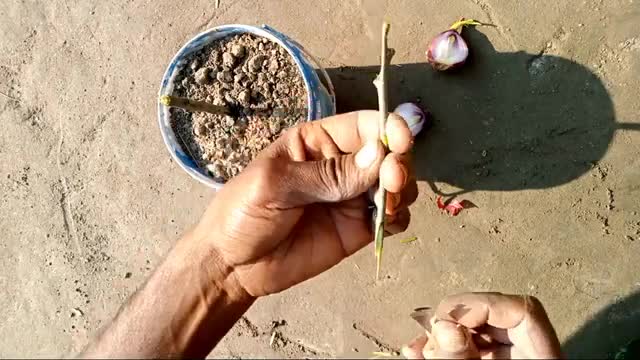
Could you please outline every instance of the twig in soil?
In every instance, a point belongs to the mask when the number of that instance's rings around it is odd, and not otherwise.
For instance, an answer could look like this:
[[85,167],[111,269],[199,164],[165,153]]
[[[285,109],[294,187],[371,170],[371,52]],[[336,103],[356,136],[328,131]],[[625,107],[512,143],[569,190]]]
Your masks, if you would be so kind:
[[18,99],[6,94],[2,92],[0,92],[0,96],[1,95],[8,99],[18,102],[21,102]]
[[[385,21],[382,25],[381,52],[381,64],[380,71],[373,83],[377,89],[379,108],[379,129],[380,139],[385,147],[387,147],[386,124],[388,113],[387,105],[386,70],[389,59],[388,55],[387,38],[390,27],[389,23]],[[374,240],[376,263],[376,280],[379,280],[379,275],[381,263],[381,258],[383,249],[386,200],[387,195],[385,190],[380,183],[374,197],[374,201],[376,208],[375,217]]]
[[203,101],[199,101],[173,96],[165,95],[161,96],[159,100],[163,105],[168,106],[181,108],[188,111],[195,112],[205,112],[213,114],[226,115],[230,114],[230,109],[225,106],[216,105]]
[[383,342],[373,335],[362,329],[355,323],[352,324],[353,329],[357,331],[360,335],[372,342],[378,349],[378,351],[382,351],[390,353],[395,356],[400,354],[399,350]]

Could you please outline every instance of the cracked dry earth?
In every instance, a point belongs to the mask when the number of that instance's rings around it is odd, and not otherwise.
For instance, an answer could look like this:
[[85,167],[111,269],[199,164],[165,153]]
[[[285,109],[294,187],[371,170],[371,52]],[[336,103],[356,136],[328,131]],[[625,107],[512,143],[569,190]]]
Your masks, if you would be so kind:
[[[211,357],[369,357],[373,351],[394,352],[421,330],[408,315],[414,307],[436,305],[444,295],[466,290],[529,293],[541,298],[570,356],[603,356],[638,334],[640,238],[640,105],[636,90],[640,85],[640,3],[627,0],[542,1],[452,0],[445,5],[436,1],[318,0],[313,2],[221,0],[217,10],[213,1],[196,0],[189,3],[75,0],[29,1],[8,0],[0,9],[0,206],[0,357],[55,357],[76,354],[110,319],[124,300],[142,283],[177,238],[195,222],[214,193],[187,176],[169,157],[156,124],[156,95],[166,64],[188,38],[210,27],[227,23],[268,24],[298,40],[325,65],[335,83],[340,111],[376,107],[375,90],[371,82],[377,71],[379,26],[384,17],[393,23],[389,43],[397,51],[390,71],[391,105],[418,99],[433,112],[436,121],[429,133],[417,139],[414,154],[420,193],[408,231],[385,242],[384,277],[375,283],[373,249],[365,249],[321,276],[290,290],[258,301],[213,352]],[[498,26],[464,30],[475,57],[471,66],[456,74],[436,74],[425,65],[426,41],[462,15]],[[436,209],[434,188],[444,193],[465,192],[460,196],[479,206],[450,218]],[[417,235],[418,240],[404,245],[398,240]]]

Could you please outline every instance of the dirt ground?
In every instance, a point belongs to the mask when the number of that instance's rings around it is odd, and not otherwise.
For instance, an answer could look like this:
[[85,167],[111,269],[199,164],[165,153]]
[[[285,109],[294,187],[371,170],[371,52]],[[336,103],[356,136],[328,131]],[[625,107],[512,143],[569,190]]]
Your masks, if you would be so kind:
[[[142,283],[179,235],[195,222],[214,193],[190,178],[169,158],[156,123],[156,98],[161,76],[174,53],[191,36],[210,27],[226,23],[268,24],[298,40],[328,68],[338,92],[339,111],[376,106],[372,81],[378,61],[379,24],[385,16],[392,24],[390,45],[396,49],[390,93],[393,103],[419,99],[435,116],[434,128],[416,140],[415,157],[421,195],[412,209],[413,221],[407,233],[386,241],[382,281],[374,282],[374,252],[368,247],[330,271],[287,292],[259,300],[217,348],[213,357],[369,357],[372,351],[394,351],[420,331],[408,315],[414,307],[434,305],[446,294],[469,290],[529,293],[542,299],[570,356],[606,354],[633,337],[640,337],[640,173],[640,75],[640,2],[631,0],[577,1],[448,0],[369,1],[221,0],[217,10],[213,0],[177,1],[7,0],[0,9],[0,189],[0,357],[48,357],[73,355],[114,315],[122,302]],[[497,25],[464,30],[473,52],[473,64],[454,74],[436,74],[425,65],[425,42],[462,15]],[[442,214],[435,206],[436,192],[465,198],[478,205],[454,218]],[[272,322],[284,321],[270,347]],[[403,245],[398,240],[415,235],[419,240]]]

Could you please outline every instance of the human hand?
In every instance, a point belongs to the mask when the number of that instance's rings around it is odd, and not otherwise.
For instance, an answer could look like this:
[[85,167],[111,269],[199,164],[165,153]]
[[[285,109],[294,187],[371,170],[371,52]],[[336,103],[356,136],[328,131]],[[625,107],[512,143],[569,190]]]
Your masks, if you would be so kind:
[[197,238],[204,240],[232,272],[241,287],[253,296],[263,296],[281,291],[323,272],[372,241],[371,212],[368,207],[367,192],[379,180],[388,192],[386,232],[393,233],[404,231],[408,225],[410,216],[408,207],[417,198],[417,186],[407,153],[412,146],[412,136],[404,120],[397,115],[390,113],[386,128],[390,152],[386,156],[378,135],[378,111],[360,111],[302,124],[288,130],[276,141],[267,148],[238,176],[229,181],[215,197],[194,232]]
[[445,298],[438,306],[432,324],[431,334],[419,336],[401,350],[404,357],[411,359],[454,358],[480,358],[484,359],[509,358],[524,358],[533,359],[562,357],[559,341],[543,307],[539,300],[531,296],[506,295],[499,293],[462,293]]

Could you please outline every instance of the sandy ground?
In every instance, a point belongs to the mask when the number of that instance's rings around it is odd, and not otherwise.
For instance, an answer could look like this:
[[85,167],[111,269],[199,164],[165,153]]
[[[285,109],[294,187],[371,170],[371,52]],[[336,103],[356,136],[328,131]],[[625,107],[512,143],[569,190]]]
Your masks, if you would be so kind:
[[[367,1],[222,0],[217,10],[213,0],[177,1],[6,1],[0,9],[0,186],[0,357],[45,357],[74,355],[115,313],[122,302],[141,284],[179,235],[194,223],[214,193],[187,176],[168,156],[156,124],[155,102],[160,79],[173,53],[191,36],[214,25],[229,23],[269,24],[300,41],[329,69],[337,89],[340,110],[376,106],[371,80],[376,70],[379,23],[386,16],[393,24],[390,42],[397,52],[392,71],[392,102],[418,99],[435,113],[435,126],[417,141],[415,153],[421,195],[413,208],[413,221],[407,233],[386,241],[383,281],[374,282],[372,249],[365,249],[327,273],[290,291],[258,301],[211,355],[219,357],[370,356],[372,351],[396,349],[420,330],[407,315],[416,306],[435,305],[445,295],[459,291],[482,290],[535,294],[544,302],[570,356],[605,354],[640,333],[640,213],[640,108],[640,2],[631,0],[570,1],[454,0]],[[462,15],[498,25],[466,32],[474,52],[474,63],[456,74],[436,74],[424,64],[425,42]],[[478,206],[452,219],[435,208],[436,191],[470,200]],[[269,344],[272,321],[286,321],[273,348]],[[397,241],[413,234],[420,239],[408,245]]]

